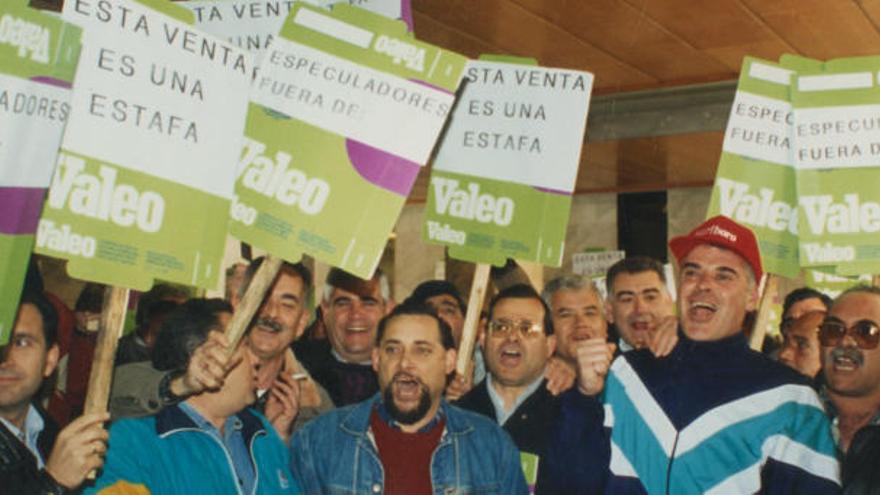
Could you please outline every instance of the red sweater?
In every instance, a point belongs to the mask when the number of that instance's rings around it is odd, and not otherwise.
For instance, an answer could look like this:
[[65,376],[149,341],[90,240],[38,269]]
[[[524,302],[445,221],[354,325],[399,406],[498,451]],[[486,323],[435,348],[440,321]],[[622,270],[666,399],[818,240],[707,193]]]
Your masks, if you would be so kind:
[[442,419],[427,432],[406,433],[384,421],[374,409],[371,415],[371,430],[374,436],[385,477],[384,495],[416,495],[423,494],[430,495],[432,491],[430,472],[431,457],[445,428],[445,420]]

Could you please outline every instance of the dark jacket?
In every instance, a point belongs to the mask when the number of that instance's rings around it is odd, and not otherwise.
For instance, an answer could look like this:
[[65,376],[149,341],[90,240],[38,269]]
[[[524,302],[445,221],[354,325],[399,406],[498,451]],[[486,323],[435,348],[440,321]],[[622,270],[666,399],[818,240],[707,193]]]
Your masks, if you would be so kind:
[[314,341],[295,341],[292,346],[297,359],[309,373],[315,381],[323,387],[329,394],[334,404],[339,407],[360,402],[369,398],[379,390],[376,374],[371,365],[341,362],[332,355],[330,343],[326,340],[316,340]]
[[[24,444],[0,422],[0,489],[3,493],[44,495],[49,494],[62,494],[69,493],[44,471],[38,468],[37,460]],[[45,427],[38,437],[37,444],[38,449],[44,459],[48,459],[58,433],[58,427],[50,417],[38,408],[37,410],[44,420]]]
[[842,480],[844,495],[880,494],[880,457],[880,425],[869,425],[859,430],[854,437],[842,464]]

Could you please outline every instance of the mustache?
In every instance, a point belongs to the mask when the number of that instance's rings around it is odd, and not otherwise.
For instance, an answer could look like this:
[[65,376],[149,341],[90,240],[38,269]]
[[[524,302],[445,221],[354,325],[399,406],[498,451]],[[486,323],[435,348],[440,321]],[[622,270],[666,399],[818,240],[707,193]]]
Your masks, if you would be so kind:
[[864,356],[862,352],[856,348],[848,347],[842,348],[838,347],[831,350],[831,357],[833,361],[841,357],[847,358],[855,362],[858,366],[862,366],[864,363]]
[[283,326],[278,322],[274,320],[267,318],[257,318],[254,322],[254,326],[260,326],[271,329],[275,333],[279,333],[283,331]]
[[391,384],[396,383],[403,380],[412,381],[416,382],[421,388],[425,389],[426,387],[422,380],[417,377],[405,372],[399,372],[392,376]]

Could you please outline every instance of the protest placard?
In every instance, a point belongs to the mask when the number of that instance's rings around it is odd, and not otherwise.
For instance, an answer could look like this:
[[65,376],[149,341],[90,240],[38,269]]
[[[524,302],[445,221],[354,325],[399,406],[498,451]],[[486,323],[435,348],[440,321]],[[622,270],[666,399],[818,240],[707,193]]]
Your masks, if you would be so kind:
[[880,90],[875,81],[880,62],[877,58],[866,57],[825,62],[824,70],[799,71],[791,90],[794,110],[794,130],[793,151],[796,168],[799,203],[800,264],[805,267],[824,267],[841,275],[852,275],[880,273],[880,192],[876,186],[880,171]]
[[561,265],[565,235],[573,190],[578,168],[593,79],[592,73],[486,60],[469,62],[465,86],[434,163],[430,181],[423,236],[426,241],[448,246],[450,256],[464,260],[502,265],[508,257],[554,266]]
[[[194,12],[196,26],[208,32],[255,54],[258,66],[263,53],[278,33],[285,19],[296,2],[292,0],[194,0],[180,3]],[[407,13],[406,22],[412,31],[412,21],[410,0],[299,0],[320,7],[329,8],[338,3],[346,2],[393,19],[400,19]]]
[[794,278],[799,273],[797,199],[795,174],[791,158],[791,131],[793,120],[789,95],[790,78],[793,71],[772,62],[747,56],[743,62],[736,94],[724,138],[723,147],[707,216],[725,215],[751,228],[759,240],[764,271]]
[[621,250],[603,250],[599,251],[595,251],[576,253],[572,255],[572,273],[589,276],[604,275],[610,266],[620,260],[625,258],[625,252]]
[[14,320],[46,189],[50,182],[64,126],[70,112],[70,90],[80,50],[80,28],[29,8],[24,1],[0,3],[0,213],[0,310],[0,346],[7,343]]
[[191,27],[192,13],[180,6],[156,0],[109,0],[99,3],[71,0],[64,4],[63,18],[84,27],[82,53],[75,80],[71,113],[37,235],[36,252],[67,259],[69,274],[77,278],[142,290],[151,287],[154,278],[201,287],[212,286],[220,271],[229,210],[253,64],[249,53]]
[[466,59],[460,55],[414,40],[407,33],[405,24],[341,3],[328,12],[297,4],[263,58],[260,73],[254,83],[239,166],[230,231],[241,240],[288,260],[297,260],[305,253],[363,278],[371,278],[390,233],[421,166],[425,164],[451,108]]

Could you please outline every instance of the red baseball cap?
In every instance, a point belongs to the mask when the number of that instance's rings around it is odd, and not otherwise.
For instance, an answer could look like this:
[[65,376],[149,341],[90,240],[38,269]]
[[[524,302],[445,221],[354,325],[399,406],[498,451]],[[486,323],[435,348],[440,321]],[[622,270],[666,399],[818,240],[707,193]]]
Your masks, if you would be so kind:
[[763,273],[759,248],[757,240],[753,232],[748,228],[720,214],[707,220],[686,235],[673,238],[669,242],[669,247],[679,263],[695,247],[701,244],[708,244],[724,248],[733,251],[745,260],[750,266],[757,282],[760,282]]

